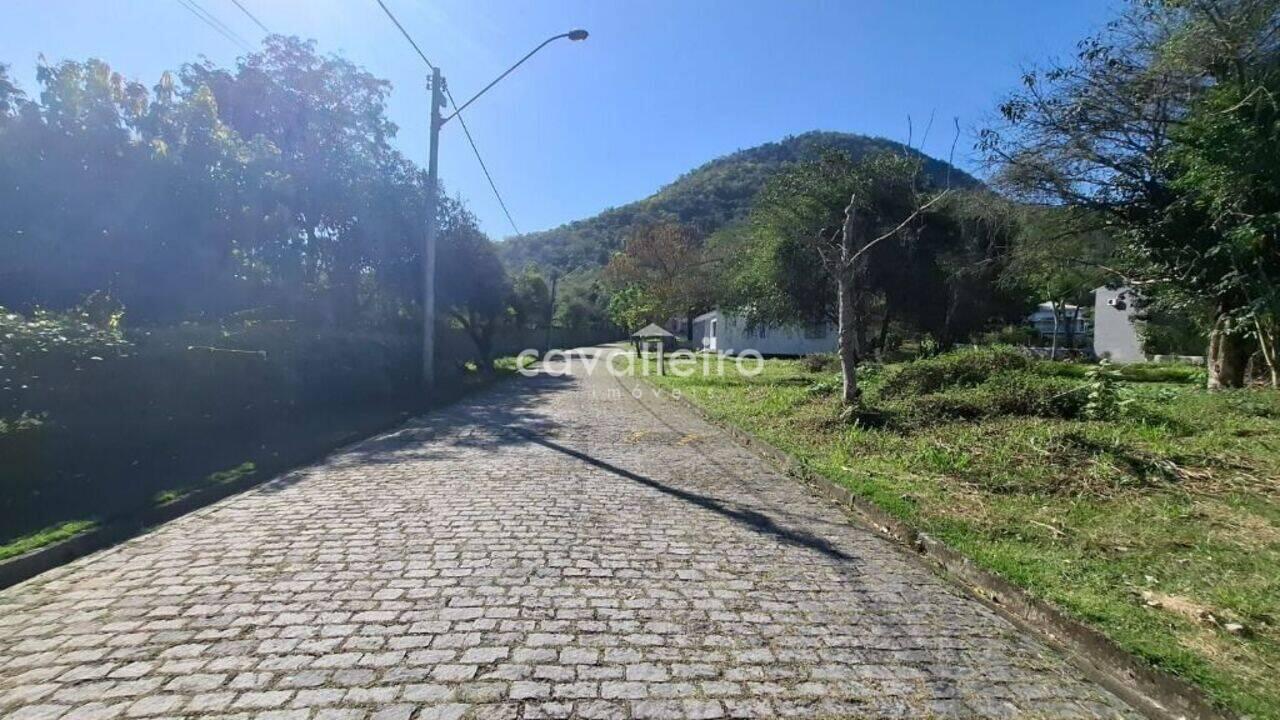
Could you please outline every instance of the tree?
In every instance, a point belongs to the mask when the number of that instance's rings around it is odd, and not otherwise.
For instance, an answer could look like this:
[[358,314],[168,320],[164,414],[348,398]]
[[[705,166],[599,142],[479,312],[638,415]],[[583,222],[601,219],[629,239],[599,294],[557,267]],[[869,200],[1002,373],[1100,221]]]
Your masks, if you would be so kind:
[[670,316],[664,314],[651,295],[638,286],[628,286],[614,291],[608,302],[608,313],[612,322],[629,333],[638,330],[650,323],[659,323]]
[[127,307],[132,324],[167,324],[190,320],[207,322],[253,308],[285,318],[341,324],[399,322],[415,311],[424,196],[422,174],[388,144],[395,129],[385,116],[386,84],[340,58],[319,56],[311,43],[275,36],[229,71],[206,62],[185,66],[177,77],[165,72],[151,89],[125,79],[100,60],[43,64],[37,68],[38,99],[30,100],[0,71],[0,235],[0,303],[18,310],[73,307],[91,293],[104,290]]
[[[641,227],[632,233],[623,251],[615,254],[605,269],[604,277],[616,287],[626,292],[626,297],[618,303],[634,309],[642,301],[652,322],[662,323],[675,316],[687,319],[691,340],[693,317],[709,308],[712,302],[712,271],[718,260],[707,255],[701,234],[690,227],[668,223]],[[636,314],[629,309],[622,314],[628,317]]]
[[0,127],[0,175],[6,198],[0,205],[0,230],[9,238],[2,248],[0,302],[15,308],[69,308],[94,291],[106,290],[129,307],[131,320],[144,323],[220,314],[249,305],[253,290],[236,250],[241,231],[263,221],[243,212],[244,199],[261,189],[253,170],[271,151],[245,142],[218,120],[215,103],[207,92],[174,99],[164,76],[153,97],[141,84],[127,82],[102,61],[41,65],[36,74],[42,88],[39,102],[23,103],[19,112]]
[[536,266],[528,265],[520,273],[512,278],[512,320],[516,327],[531,329],[542,327],[548,322],[551,308],[550,289],[546,280]]
[[[1209,387],[1234,387],[1242,384],[1255,296],[1264,294],[1251,285],[1256,275],[1239,272],[1229,230],[1200,196],[1199,181],[1185,176],[1191,166],[1254,152],[1248,145],[1222,146],[1209,155],[1179,157],[1178,147],[1193,146],[1194,122],[1184,130],[1199,108],[1226,86],[1234,86],[1241,100],[1261,91],[1277,54],[1277,0],[1151,0],[1134,3],[1101,33],[1083,42],[1074,60],[1025,74],[1023,87],[1000,106],[1004,125],[983,130],[980,144],[999,171],[1001,183],[1024,200],[1090,210],[1121,239],[1126,281],[1152,296],[1166,293],[1208,302],[1213,308],[1209,349]],[[1239,142],[1247,135],[1229,132],[1215,136],[1220,141]],[[1256,177],[1256,164],[1237,165]]]
[[[1280,317],[1280,177],[1280,69],[1274,58],[1270,65],[1254,68],[1237,80],[1225,82],[1207,91],[1192,109],[1185,123],[1174,131],[1175,144],[1166,157],[1172,185],[1181,195],[1169,211],[1169,215],[1189,214],[1204,221],[1222,239],[1213,245],[1216,259],[1213,276],[1197,278],[1196,286],[1207,286],[1218,296],[1235,296],[1243,302],[1227,313],[1220,313],[1214,321],[1255,339],[1273,386],[1280,386],[1280,364],[1277,360]],[[1240,355],[1226,359],[1223,348],[1216,359],[1221,370],[1224,363],[1243,364]],[[1216,334],[1219,344],[1226,333],[1220,329]]]
[[924,213],[947,195],[948,190],[940,190],[928,198],[919,185],[919,165],[906,157],[887,155],[869,159],[860,163],[842,226],[821,245],[824,262],[837,283],[839,329],[838,350],[842,371],[842,400],[847,408],[854,408],[862,402],[857,380],[857,370],[865,345],[864,333],[858,330],[865,315],[867,292],[865,281],[870,253],[886,241],[901,242],[918,233],[923,226]]
[[442,198],[440,205],[440,226],[437,262],[437,301],[444,315],[470,337],[477,349],[479,366],[482,372],[491,372],[493,367],[493,341],[499,329],[510,322],[512,293],[511,283],[497,254],[495,244],[479,230],[474,217],[459,201]]
[[[934,177],[919,154],[884,154],[858,160],[831,152],[818,162],[799,165],[773,179],[761,193],[749,225],[735,236],[716,243],[731,260],[725,304],[745,314],[755,324],[838,323],[843,335],[841,349],[851,371],[860,359],[883,346],[891,320],[949,344],[979,329],[998,308],[993,286],[1008,239],[1009,223],[991,208],[998,203],[981,191],[942,194],[946,172]],[[856,378],[849,372],[846,400],[856,403]],[[842,261],[846,237],[852,245]]]
[[[1059,334],[1066,334],[1068,347],[1075,348],[1074,330],[1079,320],[1080,308],[1090,302],[1094,288],[1119,279],[1108,267],[1114,256],[1114,244],[1109,233],[1098,229],[1089,230],[1079,227],[1095,225],[1090,219],[1065,209],[1028,207],[1017,210],[1018,226],[1012,245],[1007,266],[999,281],[1006,287],[1022,292],[1036,302],[1049,301],[1054,315],[1054,334],[1051,341],[1050,358],[1057,359]],[[1067,306],[1075,306],[1075,311],[1067,318],[1066,311]],[[1064,321],[1067,328],[1067,333],[1059,333]]]
[[556,325],[572,332],[595,331],[601,329],[614,330],[618,325],[611,320],[608,308],[610,294],[595,270],[580,270],[567,273],[561,277],[558,287],[554,318]]
[[9,75],[9,65],[0,62],[0,122],[17,113],[18,109],[24,105],[26,101],[25,95],[18,86],[14,83]]
[[[276,192],[255,198],[257,206],[270,213],[273,200],[285,209],[287,242],[247,248],[250,253],[267,252],[266,261],[324,300],[326,320],[350,325],[369,297],[362,297],[362,277],[385,268],[389,277],[409,277],[405,265],[413,261],[425,218],[420,202],[424,185],[417,170],[389,145],[397,130],[385,113],[390,84],[341,57],[319,55],[313,41],[275,35],[266,38],[263,50],[242,57],[232,71],[206,61],[185,65],[180,75],[185,94],[211,92],[222,121],[244,139],[259,138],[278,152],[272,170],[281,180]],[[379,246],[390,241],[400,245],[391,249]]]

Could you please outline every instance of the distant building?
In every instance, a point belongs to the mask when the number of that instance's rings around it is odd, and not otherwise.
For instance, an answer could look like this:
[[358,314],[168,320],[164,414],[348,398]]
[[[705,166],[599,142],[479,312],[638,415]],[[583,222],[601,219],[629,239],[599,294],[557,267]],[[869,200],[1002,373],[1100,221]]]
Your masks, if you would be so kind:
[[1118,363],[1138,363],[1148,361],[1136,323],[1136,297],[1132,289],[1124,287],[1112,289],[1105,287],[1095,288],[1093,352],[1100,358],[1107,358]]
[[1076,305],[1065,305],[1055,327],[1055,316],[1052,303],[1046,302],[1038,305],[1036,310],[1026,318],[1026,322],[1044,338],[1052,340],[1056,331],[1060,344],[1068,338],[1075,338],[1077,343],[1087,337],[1089,327],[1089,321],[1086,313]]
[[763,355],[784,356],[796,356],[834,352],[837,346],[838,332],[833,324],[760,326],[752,329],[741,316],[716,309],[694,318],[692,339],[695,348],[729,354],[734,354],[753,349]]

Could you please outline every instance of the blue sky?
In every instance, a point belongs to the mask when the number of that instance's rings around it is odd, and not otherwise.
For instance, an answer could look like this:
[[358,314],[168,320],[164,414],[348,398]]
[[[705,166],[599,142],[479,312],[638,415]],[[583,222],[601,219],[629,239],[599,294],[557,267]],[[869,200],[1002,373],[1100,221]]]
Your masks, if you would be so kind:
[[[466,112],[468,123],[521,231],[541,230],[646,196],[686,171],[719,155],[813,129],[857,132],[906,140],[908,114],[915,120],[916,140],[931,111],[937,119],[924,151],[945,158],[954,115],[966,131],[956,160],[974,170],[969,132],[991,114],[1001,94],[1015,84],[1023,65],[1070,53],[1076,42],[1114,14],[1117,0],[536,0],[385,0],[433,62],[441,66],[459,103],[546,37],[579,26],[591,31],[587,42],[551,44]],[[38,53],[50,59],[101,57],[127,76],[152,85],[162,72],[201,55],[229,66],[243,50],[205,26],[175,0],[5,0],[5,23],[0,28],[0,59],[31,94]],[[323,50],[341,53],[394,84],[389,113],[401,129],[397,143],[412,159],[426,163],[426,68],[372,0],[240,0],[273,31],[315,38]],[[458,127],[448,126],[442,140],[441,175],[449,193],[463,197],[495,239],[512,234]],[[263,33],[229,0],[196,0],[252,43]]]

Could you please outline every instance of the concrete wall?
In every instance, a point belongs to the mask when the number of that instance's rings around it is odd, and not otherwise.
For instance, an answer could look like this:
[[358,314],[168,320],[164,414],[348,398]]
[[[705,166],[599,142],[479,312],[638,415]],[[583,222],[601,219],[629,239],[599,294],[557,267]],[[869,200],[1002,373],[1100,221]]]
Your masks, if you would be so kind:
[[1095,290],[1094,321],[1094,352],[1100,358],[1108,358],[1114,362],[1129,363],[1147,362],[1147,358],[1142,348],[1142,342],[1135,325],[1136,297],[1130,288],[1109,289],[1101,286]]
[[[715,310],[696,317],[694,323],[693,344],[695,348],[706,349],[729,354],[741,353],[747,350],[754,350],[764,355],[780,355],[795,356],[835,352],[837,344],[837,332],[834,326],[826,325],[819,336],[811,337],[810,329],[800,325],[787,325],[750,329],[741,317]],[[711,330],[714,321],[715,335]]]

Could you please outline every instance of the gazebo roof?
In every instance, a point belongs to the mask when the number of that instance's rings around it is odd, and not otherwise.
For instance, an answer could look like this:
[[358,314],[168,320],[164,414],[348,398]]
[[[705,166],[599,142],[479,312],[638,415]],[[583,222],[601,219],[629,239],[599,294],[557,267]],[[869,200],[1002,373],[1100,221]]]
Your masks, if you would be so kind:
[[651,323],[633,334],[632,337],[641,339],[652,338],[674,338],[674,335],[656,324]]

